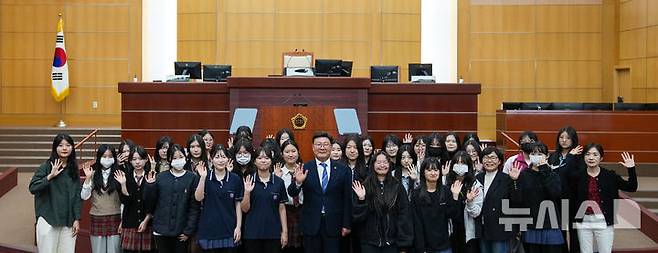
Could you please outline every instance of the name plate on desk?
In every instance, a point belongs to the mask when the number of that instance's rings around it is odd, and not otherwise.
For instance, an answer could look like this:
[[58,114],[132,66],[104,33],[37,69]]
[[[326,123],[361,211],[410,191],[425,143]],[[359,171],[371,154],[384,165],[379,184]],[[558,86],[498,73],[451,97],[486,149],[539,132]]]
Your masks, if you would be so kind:
[[287,67],[289,68],[285,68],[285,76],[296,76],[313,77],[314,75],[314,71],[311,69],[313,68],[301,67]]

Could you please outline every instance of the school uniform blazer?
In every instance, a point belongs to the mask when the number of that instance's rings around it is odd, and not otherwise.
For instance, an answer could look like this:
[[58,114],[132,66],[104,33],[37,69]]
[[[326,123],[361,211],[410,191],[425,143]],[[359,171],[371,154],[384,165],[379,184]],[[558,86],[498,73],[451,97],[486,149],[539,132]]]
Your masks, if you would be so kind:
[[[488,189],[487,193],[484,198],[480,215],[476,219],[476,237],[486,240],[506,240],[512,237],[512,233],[509,231],[505,231],[505,227],[503,224],[499,224],[499,219],[505,217],[502,211],[502,199],[511,199],[511,194],[513,187],[513,182],[509,175],[499,170]],[[484,186],[485,173],[480,173],[476,175],[476,179]],[[510,201],[510,206],[513,207]]]
[[[325,192],[323,193],[317,169],[316,159],[306,163],[303,167],[308,173],[304,183],[300,186],[293,182],[287,189],[290,196],[295,198],[303,189],[304,199],[304,203],[302,207],[302,212],[299,225],[303,235],[315,236],[320,234],[320,229],[325,229],[327,235],[332,236],[340,236],[342,228],[351,228],[352,218],[352,189],[351,170],[343,164],[333,160],[329,163],[331,164],[329,181]],[[322,208],[324,204],[325,210],[325,227],[321,228]]]

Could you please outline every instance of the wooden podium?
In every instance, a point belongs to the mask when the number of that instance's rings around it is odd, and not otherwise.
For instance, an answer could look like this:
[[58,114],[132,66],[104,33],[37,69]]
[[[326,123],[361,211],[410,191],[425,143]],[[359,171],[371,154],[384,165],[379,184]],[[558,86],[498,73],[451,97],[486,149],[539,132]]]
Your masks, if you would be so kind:
[[384,135],[391,133],[402,136],[406,133],[429,135],[433,131],[441,132],[454,131],[461,135],[477,131],[477,104],[480,84],[441,84],[371,83],[368,78],[324,77],[317,78],[295,77],[229,77],[228,82],[152,83],[118,83],[122,99],[122,137],[130,139],[152,151],[158,138],[164,135],[172,136],[174,142],[184,145],[191,134],[198,133],[200,129],[208,129],[214,134],[216,143],[226,143],[233,113],[236,108],[259,108],[254,129],[256,146],[267,134],[275,134],[282,127],[293,129],[290,119],[299,112],[308,118],[307,129],[294,131],[304,159],[309,159],[311,143],[310,137],[315,130],[325,130],[337,137],[333,108],[352,108],[356,109],[362,132],[373,137],[375,148],[380,148]]

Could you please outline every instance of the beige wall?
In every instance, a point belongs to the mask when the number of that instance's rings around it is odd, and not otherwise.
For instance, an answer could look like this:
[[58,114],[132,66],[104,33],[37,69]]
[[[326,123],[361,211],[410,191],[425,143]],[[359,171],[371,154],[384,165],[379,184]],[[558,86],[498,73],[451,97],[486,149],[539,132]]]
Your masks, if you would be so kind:
[[335,58],[354,61],[353,76],[368,77],[370,65],[399,65],[401,69],[400,80],[407,80],[407,63],[420,62],[420,0],[340,0],[324,1],[290,0],[178,0],[178,60],[201,61],[205,64],[233,64],[233,76],[262,76],[281,73],[281,58],[283,52],[305,49],[308,52],[313,52],[316,58],[330,59]]
[[478,130],[481,137],[487,139],[495,139],[495,111],[500,108],[503,101],[594,102],[611,101],[612,74],[616,55],[615,5],[616,0],[566,1],[551,0],[537,1],[497,0],[473,0],[459,2],[459,53],[458,58],[459,72],[467,82],[482,82],[482,91],[479,101]]
[[619,35],[619,62],[618,66],[624,68],[629,67],[630,69],[632,87],[628,88],[620,87],[620,95],[623,95],[627,102],[652,103],[658,102],[658,1],[652,0],[620,0]]
[[[92,0],[58,1],[36,0],[0,0],[0,118],[1,126],[14,125],[30,125],[47,126],[54,125],[60,118],[60,110],[63,110],[63,117],[70,126],[120,126],[120,97],[117,91],[117,82],[131,79],[133,75],[141,73],[141,0]],[[62,105],[55,102],[50,94],[50,75],[53,58],[58,13],[63,13],[71,92]],[[92,101],[98,101],[98,109],[92,109]]]

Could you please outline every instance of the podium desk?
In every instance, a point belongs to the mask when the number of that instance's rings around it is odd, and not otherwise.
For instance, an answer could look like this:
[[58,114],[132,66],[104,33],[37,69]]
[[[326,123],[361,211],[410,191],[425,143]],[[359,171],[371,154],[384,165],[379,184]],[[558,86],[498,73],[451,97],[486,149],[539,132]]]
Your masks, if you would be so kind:
[[[385,134],[394,133],[401,137],[407,132],[426,135],[434,131],[454,131],[460,134],[477,131],[477,98],[480,92],[480,84],[439,84],[373,83],[367,78],[323,77],[314,78],[292,77],[230,77],[227,82],[192,82],[188,83],[132,82],[118,83],[122,106],[121,117],[122,137],[131,139],[151,150],[160,136],[170,135],[176,143],[185,145],[189,136],[201,129],[209,129],[214,135],[215,143],[226,143],[234,108],[260,108],[253,131],[256,145],[268,134],[276,134],[273,130],[282,127],[293,128],[290,120],[296,108],[326,112],[328,108],[356,108],[362,133],[373,136],[375,148],[379,148]],[[336,135],[335,124],[332,116],[321,120],[328,131]],[[300,146],[311,146],[296,135],[312,135],[311,130],[294,131]],[[267,116],[266,122],[260,120],[264,113],[281,113],[287,115]]]

